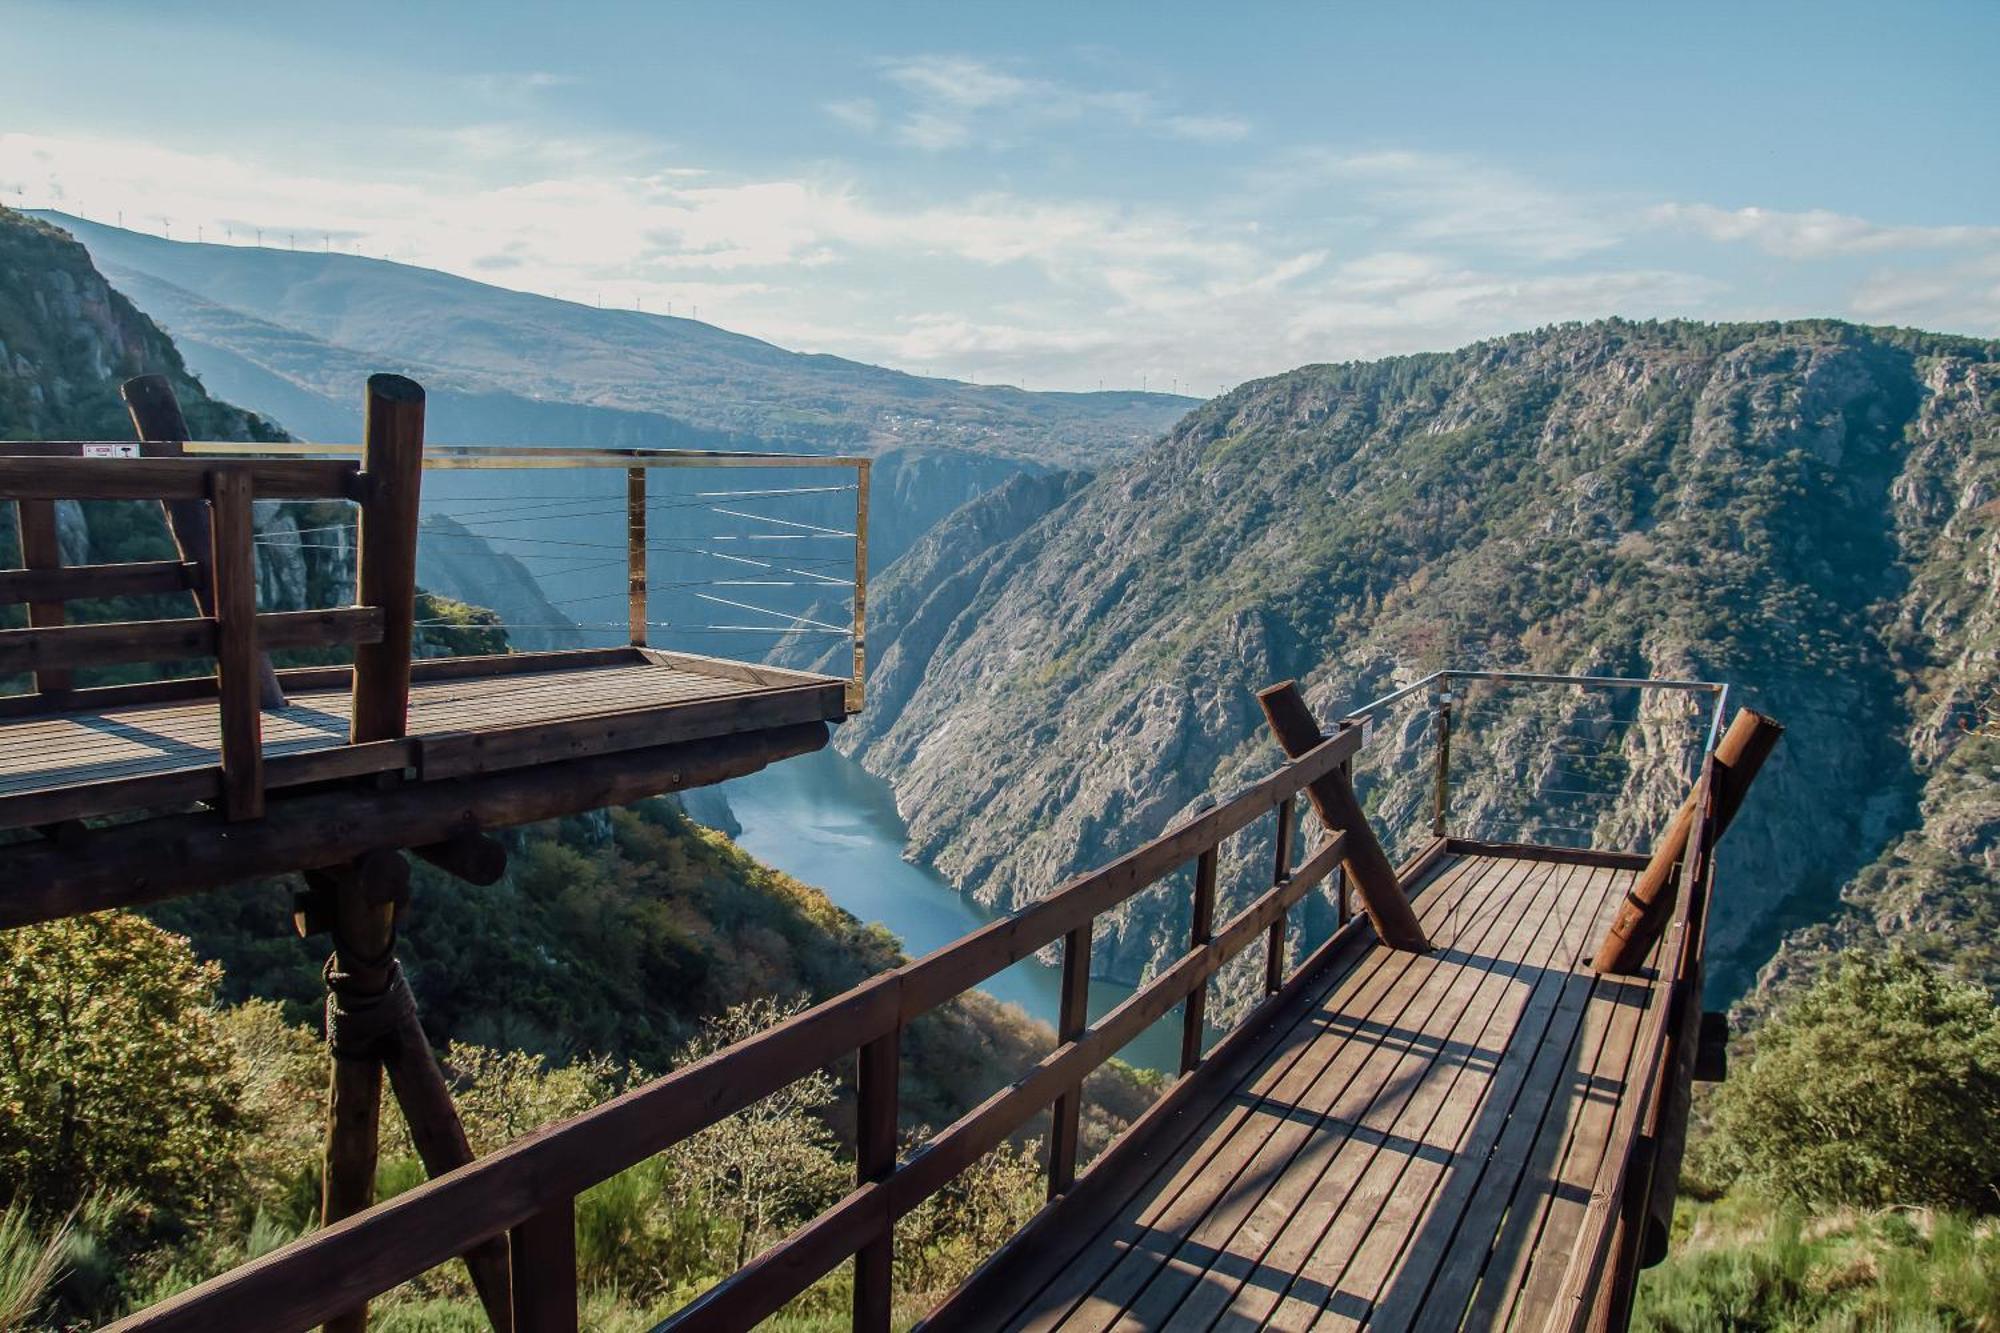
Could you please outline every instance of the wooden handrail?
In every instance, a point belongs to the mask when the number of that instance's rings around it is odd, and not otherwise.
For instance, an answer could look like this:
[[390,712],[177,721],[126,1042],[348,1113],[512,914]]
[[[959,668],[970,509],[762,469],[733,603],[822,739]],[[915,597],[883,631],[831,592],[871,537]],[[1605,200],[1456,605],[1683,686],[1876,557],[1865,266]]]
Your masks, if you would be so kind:
[[[220,640],[217,620],[208,616],[156,621],[103,622],[36,629],[0,630],[0,674],[55,668],[216,657]],[[381,642],[385,619],[380,607],[354,607],[260,613],[255,617],[256,637],[262,649],[273,650]]]
[[[677,1326],[747,1328],[848,1257],[867,1249],[856,1291],[856,1319],[876,1329],[884,1317],[882,1275],[892,1224],[1102,1064],[1258,938],[1339,864],[1348,849],[1343,835],[1322,844],[1305,863],[1104,1017],[1066,1039],[1025,1075],[938,1133],[900,1166],[892,1163],[895,1103],[888,1086],[894,1043],[905,1024],[1073,931],[1273,812],[1358,749],[1359,730],[1349,728],[1231,798],[1105,866],[1076,877],[1026,909],[850,990],[748,1039],[571,1119],[533,1132],[496,1152],[117,1323],[115,1329],[190,1330],[220,1327],[305,1328],[350,1308],[499,1234],[514,1232],[517,1251],[541,1231],[539,1263],[555,1252],[547,1221],[579,1193],[812,1073],[847,1051],[874,1050],[864,1065],[856,1191],[682,1311]],[[559,1309],[545,1323],[529,1322],[517,1291],[515,1333],[564,1327]]]
[[0,605],[28,602],[60,602],[188,591],[201,577],[198,564],[177,559],[137,562],[0,570]]
[[[1672,919],[1658,945],[1661,976],[1634,1045],[1630,1068],[1640,1072],[1636,1086],[1620,1099],[1609,1142],[1637,1145],[1637,1123],[1653,1106],[1669,1073],[1676,1023],[1691,989],[1698,989],[1705,949],[1705,916],[1713,883],[1715,839],[1719,836],[1722,758],[1711,752],[1686,806],[1691,813],[1685,852],[1679,863],[1680,888]],[[1607,1153],[1593,1180],[1586,1212],[1568,1259],[1560,1298],[1546,1316],[1544,1333],[1582,1333],[1600,1300],[1612,1294],[1612,1287],[1637,1275],[1608,1271],[1608,1260],[1639,1154],[1635,1151]]]
[[367,489],[358,463],[341,460],[233,460],[143,457],[139,458],[0,458],[0,497],[21,500],[206,500],[209,474],[217,470],[245,473],[258,499],[313,500],[362,499]]

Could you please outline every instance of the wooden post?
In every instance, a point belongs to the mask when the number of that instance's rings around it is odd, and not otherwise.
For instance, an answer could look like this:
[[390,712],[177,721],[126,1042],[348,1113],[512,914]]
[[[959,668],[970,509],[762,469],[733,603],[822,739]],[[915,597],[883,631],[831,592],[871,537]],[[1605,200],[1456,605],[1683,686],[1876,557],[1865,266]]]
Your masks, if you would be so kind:
[[1446,833],[1449,785],[1449,770],[1453,696],[1449,675],[1440,682],[1440,689],[1434,700],[1434,715],[1437,737],[1437,750],[1435,769],[1432,832],[1434,837],[1444,837]]
[[212,517],[212,595],[217,623],[217,663],[224,816],[232,822],[262,817],[264,809],[263,760],[259,701],[260,678],[256,615],[256,582],[251,481],[248,474],[219,469],[209,474]]
[[[897,1152],[900,1030],[894,1030],[860,1047],[858,1059],[857,1084],[856,1166],[857,1184],[886,1181],[896,1168]],[[893,1225],[880,1237],[855,1253],[852,1324],[857,1333],[886,1333],[890,1326],[893,1297]]]
[[[35,570],[59,569],[62,563],[55,505],[53,500],[16,500],[17,529],[24,568]],[[28,623],[31,628],[58,627],[66,622],[66,607],[62,601],[30,602],[27,609]],[[73,672],[67,668],[44,668],[34,673],[36,691],[46,694],[67,691],[73,687]]]
[[508,862],[507,847],[495,837],[467,828],[443,841],[411,849],[418,857],[468,883],[482,887],[496,883],[504,875]]
[[868,527],[871,481],[871,463],[864,459],[857,463],[857,485],[853,591],[853,675],[847,692],[846,707],[850,715],[862,709],[865,697],[866,655],[866,614],[868,571]]
[[647,642],[647,468],[641,466],[628,469],[627,479],[628,551],[628,611],[630,644],[642,648]]
[[[1216,891],[1218,852],[1214,846],[1198,854],[1190,923],[1190,951],[1200,949],[1212,941]],[[1199,1065],[1205,1044],[1205,1008],[1208,984],[1205,979],[1188,993],[1185,1003],[1181,1055],[1181,1073],[1189,1073]]]
[[[391,1086],[414,1145],[429,1177],[435,1178],[475,1160],[449,1089],[412,1004],[397,1008],[397,1034],[387,1047],[386,1066]],[[511,1322],[509,1254],[506,1238],[495,1237],[463,1255],[481,1302],[496,1333],[509,1333]]]
[[[1346,770],[1342,769],[1313,782],[1306,791],[1317,814],[1331,831],[1348,833],[1344,863],[1377,935],[1390,947],[1423,952],[1431,947],[1356,797]],[[1293,681],[1286,681],[1260,692],[1258,697],[1272,730],[1288,757],[1297,759],[1324,742],[1324,736]]]
[[[1060,1007],[1056,1041],[1061,1044],[1076,1040],[1087,1027],[1091,944],[1091,924],[1087,922],[1064,936]],[[1051,1200],[1068,1191],[1075,1181],[1082,1094],[1081,1082],[1057,1098],[1053,1106],[1049,1140],[1048,1196]]]
[[508,1235],[512,1274],[512,1327],[515,1333],[577,1333],[578,1325],[574,1201],[565,1197],[516,1226]]
[[[1277,807],[1276,840],[1272,883],[1274,887],[1282,887],[1290,879],[1292,854],[1296,823],[1296,797],[1289,797]],[[1267,994],[1275,994],[1282,986],[1285,974],[1285,950],[1286,916],[1281,913],[1271,925],[1267,936],[1265,989]]]
[[[126,380],[120,388],[145,456],[180,457],[184,452],[182,445],[192,437],[169,379],[155,373]],[[208,507],[198,500],[163,501],[168,528],[183,561],[195,564],[203,577],[193,592],[199,614],[215,616],[214,555]],[[259,697],[262,708],[279,709],[287,706],[285,697],[268,657],[263,657],[259,667]]]
[[[309,874],[308,881],[331,898],[335,951],[328,964],[327,1029],[333,1055],[324,1163],[321,1220],[323,1227],[364,1210],[372,1204],[379,1143],[379,1116],[383,1066],[373,1049],[344,1048],[340,1026],[350,1009],[381,1000],[388,989],[392,962],[396,903],[407,891],[408,866],[396,852],[377,852],[337,871]],[[367,1320],[365,1304],[326,1323],[327,1333],[363,1333]]]
[[363,459],[366,493],[358,525],[358,603],[384,611],[384,635],[379,643],[356,646],[350,739],[353,743],[400,738],[406,733],[413,631],[416,559],[425,407],[424,390],[413,381],[398,375],[375,374],[367,382]]
[[[1667,922],[1674,903],[1675,869],[1685,853],[1695,815],[1696,787],[1676,813],[1646,866],[1629,891],[1593,960],[1593,967],[1600,972],[1628,975],[1638,970]],[[1783,727],[1770,718],[1745,708],[1737,713],[1715,750],[1714,837],[1719,839],[1731,823],[1757,773],[1783,733]]]

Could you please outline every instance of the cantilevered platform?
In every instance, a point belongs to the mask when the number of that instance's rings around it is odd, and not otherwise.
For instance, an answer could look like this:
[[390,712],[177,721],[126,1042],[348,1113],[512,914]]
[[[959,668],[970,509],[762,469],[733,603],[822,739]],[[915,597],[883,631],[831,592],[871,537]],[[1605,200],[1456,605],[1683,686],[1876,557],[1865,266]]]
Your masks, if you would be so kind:
[[[263,711],[261,731],[267,789],[277,790],[377,771],[431,782],[607,753],[845,718],[844,680],[700,656],[620,648],[574,652],[424,660],[413,664],[406,735],[387,745],[350,747],[351,671],[341,669],[283,672],[287,706]],[[19,716],[0,715],[0,829],[33,826],[220,797],[223,780],[221,719],[210,680],[83,692],[100,696],[87,708],[50,710],[46,699],[18,696]]]
[[1060,1227],[1026,1238],[954,1302],[944,1326],[1016,1329],[1368,1329],[1540,1327],[1561,1300],[1569,1260],[1632,1080],[1629,1067],[1644,1014],[1666,994],[1643,980],[1594,973],[1589,957],[1638,871],[1632,868],[1459,852],[1439,858],[1422,877],[1417,907],[1436,951],[1419,954],[1369,946],[1326,972],[1225,1067],[1214,1068],[1143,1160],[1103,1174]]

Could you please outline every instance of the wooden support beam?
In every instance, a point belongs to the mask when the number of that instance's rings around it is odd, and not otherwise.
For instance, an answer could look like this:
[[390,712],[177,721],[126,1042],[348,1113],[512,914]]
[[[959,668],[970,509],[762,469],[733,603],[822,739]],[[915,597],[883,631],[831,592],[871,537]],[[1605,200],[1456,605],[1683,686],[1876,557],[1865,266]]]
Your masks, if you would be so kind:
[[[390,1002],[396,905],[408,893],[408,864],[393,851],[375,851],[336,871],[315,873],[308,879],[331,900],[335,949],[327,965],[327,1037],[333,1052],[324,1158],[321,1224],[327,1227],[372,1205],[379,1146],[380,1095],[383,1075],[378,1030],[380,1007]],[[364,1333],[367,1322],[365,1303],[326,1321],[327,1333]]]
[[262,659],[257,640],[256,581],[250,483],[244,475],[219,471],[211,475],[212,540],[220,718],[220,746],[223,775],[222,806],[227,819],[237,821],[260,818],[264,809],[263,755],[259,695]]
[[[1306,788],[1310,802],[1330,831],[1347,834],[1345,869],[1379,938],[1392,948],[1425,952],[1431,947],[1397,880],[1396,873],[1359,804],[1346,772],[1331,772]],[[1293,681],[1286,681],[1260,692],[1258,697],[1272,730],[1288,757],[1295,759],[1321,744],[1325,738]]]
[[[1297,798],[1288,798],[1276,808],[1275,850],[1272,883],[1274,887],[1284,885],[1290,878],[1294,843],[1296,835]],[[1272,924],[1267,938],[1265,987],[1267,996],[1275,994],[1282,988],[1285,974],[1285,942],[1287,917],[1281,914]]]
[[574,1200],[565,1197],[514,1227],[508,1237],[513,1282],[511,1326],[515,1333],[578,1333],[578,1317]]
[[647,643],[648,615],[647,567],[647,468],[634,466],[627,472],[627,555],[629,643],[636,648]]
[[[150,374],[128,379],[120,388],[143,452],[150,457],[179,458],[191,435],[170,381],[164,375]],[[214,566],[212,531],[206,507],[199,498],[185,497],[162,502],[168,526],[182,560],[212,573]],[[287,702],[267,656],[259,665],[258,697],[262,708],[283,708]],[[192,591],[200,614],[211,618],[216,615],[213,577],[199,580]],[[132,460],[143,468],[144,460]]]
[[755,772],[773,761],[823,748],[829,735],[824,723],[811,724],[608,755],[497,775],[410,785],[389,796],[371,786],[289,796],[262,821],[232,827],[213,814],[175,815],[91,831],[80,848],[31,843],[6,849],[7,878],[0,880],[0,929],[115,907],[132,907],[222,885],[303,868],[334,866],[376,847],[434,844],[465,828],[502,828],[613,805]]
[[[1075,1041],[1087,1027],[1092,936],[1091,926],[1087,923],[1063,936],[1061,995],[1057,1035],[1058,1045]],[[1053,1104],[1050,1130],[1047,1189],[1050,1200],[1066,1192],[1075,1182],[1080,1122],[1082,1084],[1063,1093]]]
[[[24,566],[31,572],[58,571],[62,564],[54,501],[21,499],[16,502],[17,530]],[[59,601],[29,601],[27,622],[31,628],[61,627],[66,622],[66,607]],[[35,689],[43,695],[70,691],[74,684],[71,670],[60,667],[47,667],[35,671]]]
[[[411,1003],[395,1007],[396,1033],[385,1049],[386,1066],[392,1089],[426,1173],[433,1179],[473,1162],[473,1154],[446,1081]],[[463,1256],[484,1309],[496,1333],[509,1333],[512,1323],[508,1243],[502,1236],[481,1242]],[[399,974],[394,984],[406,987]]]
[[[1629,890],[1592,963],[1599,972],[1628,975],[1637,971],[1670,917],[1675,900],[1676,868],[1686,849],[1695,814],[1696,793],[1691,793],[1671,821],[1645,868]],[[1771,718],[1744,708],[1737,713],[1716,748],[1715,836],[1718,840],[1731,823],[1757,773],[1783,733],[1783,727]]]
[[489,835],[466,828],[443,841],[413,848],[413,852],[423,860],[470,884],[483,887],[496,883],[505,873],[508,862],[508,852],[504,843]]
[[[1213,937],[1218,867],[1218,849],[1210,846],[1197,857],[1190,920],[1189,952],[1203,949]],[[1205,1041],[1207,984],[1204,980],[1188,993],[1184,1007],[1180,1067],[1182,1074],[1190,1072],[1200,1064]]]
[[[899,1114],[899,1058],[901,1026],[859,1047],[857,1076],[856,1186],[885,1183],[896,1170]],[[857,1249],[851,1323],[855,1333],[889,1333],[893,1300],[893,1228],[884,1228],[881,1235]]]
[[378,374],[369,377],[366,394],[363,457],[366,492],[358,525],[357,601],[384,612],[384,634],[380,642],[356,650],[350,740],[360,742],[400,738],[406,732],[411,669],[417,544],[425,406],[424,390],[413,381],[398,375]]

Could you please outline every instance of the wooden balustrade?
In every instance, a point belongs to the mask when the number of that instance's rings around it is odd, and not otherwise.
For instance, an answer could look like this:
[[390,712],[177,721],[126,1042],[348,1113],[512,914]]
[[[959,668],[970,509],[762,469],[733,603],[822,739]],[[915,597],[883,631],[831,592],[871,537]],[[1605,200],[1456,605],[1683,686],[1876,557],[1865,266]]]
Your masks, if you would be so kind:
[[[182,456],[186,429],[168,386],[156,376],[130,381],[125,390],[148,457],[85,456],[85,444],[58,442],[0,446],[0,498],[15,502],[25,567],[0,572],[0,604],[27,604],[29,627],[0,631],[0,675],[33,672],[41,709],[63,709],[125,693],[140,698],[148,686],[74,689],[75,668],[214,658],[220,761],[216,768],[129,779],[136,798],[213,800],[233,822],[262,816],[266,784],[261,712],[285,701],[266,654],[277,650],[354,645],[357,743],[400,738],[409,685],[417,490],[422,444],[422,390],[400,377],[376,376],[369,383],[372,428],[365,469],[351,462],[307,459],[229,460]],[[352,499],[360,501],[361,606],[258,613],[253,509],[255,499]],[[63,567],[55,538],[54,503],[58,500],[146,501],[162,503],[183,559]],[[200,614],[184,618],[66,624],[68,602],[191,591]],[[68,792],[41,797],[58,819]]]
[[[118,1329],[306,1328],[505,1234],[513,1252],[514,1333],[577,1328],[572,1206],[576,1195],[854,1051],[857,1055],[856,1187],[845,1198],[688,1305],[672,1323],[690,1329],[741,1329],[764,1319],[846,1259],[856,1257],[853,1317],[856,1329],[888,1328],[895,1222],[1052,1105],[1050,1189],[1058,1193],[1075,1179],[1076,1121],[1083,1080],[1152,1023],[1199,994],[1222,966],[1258,940],[1281,939],[1285,914],[1350,855],[1349,834],[1331,834],[1294,870],[1282,851],[1272,886],[1218,929],[1199,925],[1188,951],[1094,1024],[1086,1021],[1090,929],[1095,918],[1192,863],[1212,914],[1219,850],[1224,840],[1270,815],[1289,833],[1298,794],[1351,758],[1361,739],[1350,727],[1231,798],[1109,864],[1071,880],[1035,904],[737,1044],[285,1247],[118,1323]],[[906,1024],[1058,940],[1065,948],[1063,1019],[1055,1048],[1022,1076],[898,1161],[898,1044]],[[1311,972],[1307,963],[1285,978],[1283,964],[1266,963],[1285,991]]]

